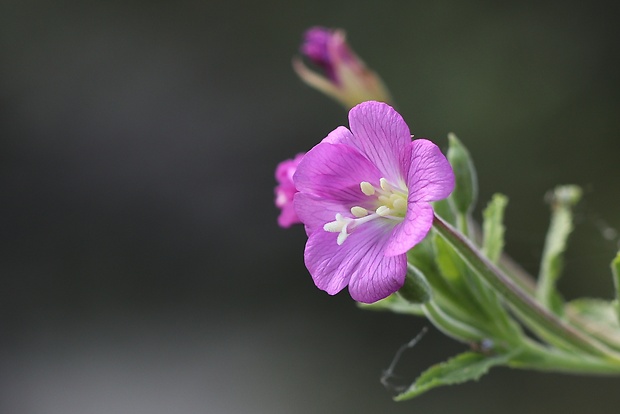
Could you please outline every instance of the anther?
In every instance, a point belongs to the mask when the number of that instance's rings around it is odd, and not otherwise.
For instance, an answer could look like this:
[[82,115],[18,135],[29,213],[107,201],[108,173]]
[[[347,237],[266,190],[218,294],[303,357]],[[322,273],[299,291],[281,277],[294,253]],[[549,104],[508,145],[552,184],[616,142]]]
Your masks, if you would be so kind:
[[381,178],[380,180],[380,184],[381,188],[385,191],[389,191],[392,190],[392,187],[385,178]]
[[378,207],[376,211],[376,214],[383,217],[391,213],[389,207],[382,205]]
[[402,211],[406,209],[407,205],[407,203],[405,199],[403,198],[399,198],[393,201],[393,206],[395,210]]
[[360,185],[361,191],[367,196],[371,196],[375,194],[375,188],[368,182],[364,181],[360,183]]
[[355,206],[351,208],[351,213],[356,217],[360,218],[365,216],[368,215],[368,211],[364,208],[359,206]]

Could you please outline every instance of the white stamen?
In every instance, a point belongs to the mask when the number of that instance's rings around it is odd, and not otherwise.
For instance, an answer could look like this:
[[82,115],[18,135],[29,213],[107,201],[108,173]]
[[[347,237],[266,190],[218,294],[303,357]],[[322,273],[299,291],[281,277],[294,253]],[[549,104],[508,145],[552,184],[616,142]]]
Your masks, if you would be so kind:
[[407,201],[403,198],[397,198],[397,199],[393,201],[393,206],[395,210],[400,211],[406,210],[407,205]]
[[354,216],[359,218],[368,215],[368,210],[367,210],[364,208],[359,206],[355,206],[351,208],[351,212]]
[[338,236],[337,239],[337,243],[339,246],[343,244],[346,239],[349,235],[346,231],[346,227]]
[[348,222],[340,213],[336,213],[335,221],[326,223],[323,228],[325,231],[330,232],[341,232],[344,227]]
[[326,223],[323,227],[324,230],[328,232],[338,232],[342,231],[343,223],[338,221],[334,221],[332,222]]
[[405,183],[399,183],[398,187],[394,187],[388,182],[386,178],[381,178],[379,182],[381,187],[374,187],[370,182],[364,181],[360,182],[360,188],[363,194],[369,197],[374,196],[362,204],[377,208],[374,211],[358,205],[350,208],[350,212],[351,216],[346,217],[339,213],[335,214],[335,220],[324,224],[323,229],[328,232],[339,233],[336,240],[338,245],[342,245],[350,235],[354,232],[357,227],[369,222],[377,219],[384,220],[394,220],[401,223],[407,211],[407,200],[408,192]]
[[371,196],[375,194],[375,188],[368,182],[364,181],[360,183],[360,185],[361,191],[367,196]]
[[387,192],[388,191],[392,190],[392,186],[388,183],[387,179],[383,178],[381,178],[380,181],[380,185],[383,190]]
[[328,232],[338,232],[339,234],[337,238],[337,244],[340,245],[344,242],[349,235],[348,230],[348,225],[352,223],[355,219],[343,216],[339,213],[336,213],[335,221],[327,223],[323,226],[323,229]]
[[376,211],[376,214],[383,217],[391,213],[390,208],[384,205],[382,205],[378,207]]

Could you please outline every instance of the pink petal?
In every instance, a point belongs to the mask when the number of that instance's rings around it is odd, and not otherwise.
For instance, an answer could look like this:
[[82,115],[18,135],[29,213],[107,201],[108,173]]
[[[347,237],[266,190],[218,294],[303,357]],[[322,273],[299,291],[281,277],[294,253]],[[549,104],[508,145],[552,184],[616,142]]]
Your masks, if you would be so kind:
[[343,126],[339,126],[334,130],[327,135],[321,142],[324,143],[339,144],[347,144],[353,137],[352,133],[347,128]]
[[337,234],[323,231],[317,231],[311,234],[306,245],[305,254],[305,263],[312,276],[316,286],[332,295],[336,294],[348,284],[351,296],[357,301],[371,303],[386,297],[402,287],[406,273],[406,255],[388,257],[384,255],[384,248],[389,239],[391,231],[391,226],[381,225],[377,222],[367,224],[355,229],[342,245],[338,246],[336,242]]
[[305,224],[308,235],[318,229],[322,231],[325,223],[333,221],[337,213],[343,214],[348,212],[350,207],[337,202],[326,200],[310,194],[300,193],[296,193],[294,200],[295,210],[300,221]]
[[291,227],[293,225],[301,222],[296,213],[292,202],[281,207],[281,212],[277,219],[280,227],[287,228]]
[[[430,204],[424,201],[420,202],[413,202],[409,201],[407,212],[403,222],[397,225],[394,229],[390,240],[384,253],[388,256],[392,256],[404,254],[413,247],[424,239],[430,230],[433,220],[433,210]],[[411,199],[411,195],[408,197]]]
[[368,181],[372,183],[378,183],[381,176],[378,170],[354,148],[340,144],[320,143],[307,153],[298,167],[294,177],[295,185],[298,191],[311,194],[327,200],[344,204],[354,204],[365,201],[366,196],[361,192],[360,185],[361,181]]
[[397,184],[403,181],[407,175],[410,161],[410,151],[411,136],[409,128],[401,116],[390,106],[382,102],[368,101],[360,104],[350,110],[349,115],[350,127],[354,137],[347,144],[357,147],[381,172],[390,182]]
[[448,197],[454,188],[455,180],[453,171],[449,163],[438,147],[430,141],[423,139],[416,139],[411,144],[412,148],[411,157],[411,165],[408,176],[407,185],[409,192],[409,202],[426,201],[436,201]]

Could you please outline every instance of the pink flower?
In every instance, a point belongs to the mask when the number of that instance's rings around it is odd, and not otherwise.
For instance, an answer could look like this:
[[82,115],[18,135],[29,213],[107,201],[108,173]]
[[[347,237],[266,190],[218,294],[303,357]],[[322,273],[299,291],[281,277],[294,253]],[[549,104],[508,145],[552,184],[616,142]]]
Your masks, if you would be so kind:
[[348,108],[364,101],[373,100],[390,102],[390,94],[378,76],[366,67],[363,61],[355,54],[346,41],[344,30],[332,30],[321,27],[313,27],[305,32],[301,51],[313,64],[322,69],[325,77],[311,70],[302,63],[301,59],[295,58],[293,62],[293,67],[302,80],[311,86],[339,101]]
[[332,295],[337,293],[348,285],[352,298],[361,302],[371,303],[384,298],[398,290],[404,283],[407,266],[406,252],[422,240],[430,230],[433,219],[433,211],[430,202],[446,198],[454,189],[454,174],[447,160],[436,145],[425,139],[411,140],[410,130],[400,115],[389,105],[378,102],[364,102],[349,111],[350,130],[340,126],[307,153],[297,168],[294,179],[297,190],[294,201],[296,211],[309,236],[305,249],[305,263],[317,287]]
[[299,164],[304,156],[304,153],[300,153],[293,159],[288,159],[279,163],[276,169],[275,176],[278,184],[275,188],[275,205],[282,210],[278,218],[278,223],[281,227],[286,228],[300,222],[295,211],[293,203],[294,194],[297,193],[293,180],[293,176]]

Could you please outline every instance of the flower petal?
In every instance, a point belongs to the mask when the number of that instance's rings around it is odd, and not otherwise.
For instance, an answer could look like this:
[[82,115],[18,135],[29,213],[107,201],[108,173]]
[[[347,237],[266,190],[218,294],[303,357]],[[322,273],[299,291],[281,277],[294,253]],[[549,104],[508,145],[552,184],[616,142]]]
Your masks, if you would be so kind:
[[420,202],[413,202],[409,201],[408,207],[406,215],[403,222],[399,223],[394,229],[390,240],[385,251],[386,256],[392,256],[404,254],[413,247],[424,239],[432,227],[433,217],[433,210],[430,204],[424,201]]
[[411,162],[407,182],[407,186],[409,190],[409,202],[426,201],[436,201],[448,197],[454,188],[455,182],[454,173],[449,163],[438,147],[430,141],[423,139],[417,139],[412,142]]
[[398,184],[406,179],[411,158],[410,153],[411,134],[409,128],[401,116],[390,106],[381,102],[370,101],[359,104],[349,112],[349,120],[351,131],[354,137],[346,144],[354,146],[360,150],[381,172],[386,179],[394,184]]
[[334,130],[327,135],[321,142],[323,143],[340,144],[347,144],[353,137],[353,136],[350,130],[343,126],[339,126]]
[[326,200],[310,194],[300,193],[296,193],[294,200],[295,210],[300,221],[306,226],[306,230],[308,235],[318,229],[322,231],[325,223],[333,221],[337,213],[342,214],[351,208],[337,202]]
[[279,215],[277,220],[280,227],[284,228],[288,228],[293,225],[301,222],[296,213],[292,200],[292,201],[281,206],[281,211]]
[[355,204],[364,201],[366,196],[361,192],[360,183],[366,181],[373,183],[378,183],[381,176],[378,170],[354,148],[346,145],[338,144],[320,143],[307,153],[298,167],[294,177],[295,185],[298,191],[314,195],[327,200],[344,204]]
[[311,234],[306,245],[305,254],[305,263],[312,276],[316,286],[332,295],[336,294],[348,284],[351,296],[357,301],[371,303],[384,298],[395,292],[403,285],[406,273],[406,255],[388,257],[383,254],[391,233],[391,226],[381,225],[377,222],[368,224],[355,229],[341,246],[336,243],[337,234],[321,231],[317,231]]

